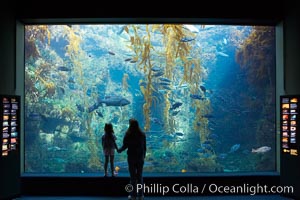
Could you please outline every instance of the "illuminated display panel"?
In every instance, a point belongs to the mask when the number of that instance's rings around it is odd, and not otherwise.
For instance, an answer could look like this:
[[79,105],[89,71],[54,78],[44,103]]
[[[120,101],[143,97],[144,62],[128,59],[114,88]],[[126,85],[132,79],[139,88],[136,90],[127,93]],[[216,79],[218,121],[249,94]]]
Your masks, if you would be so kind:
[[19,141],[20,121],[20,98],[19,96],[7,95],[0,95],[1,106],[0,109],[1,117],[0,121],[1,127],[1,155],[2,157],[6,157],[17,150],[19,150],[19,145],[20,139]]
[[299,147],[298,143],[297,138],[299,134],[297,134],[299,126],[298,127],[299,121],[299,108],[300,96],[294,95],[282,95],[280,98],[281,112],[280,110],[281,116],[281,145],[282,153],[285,154],[293,156],[298,156]]

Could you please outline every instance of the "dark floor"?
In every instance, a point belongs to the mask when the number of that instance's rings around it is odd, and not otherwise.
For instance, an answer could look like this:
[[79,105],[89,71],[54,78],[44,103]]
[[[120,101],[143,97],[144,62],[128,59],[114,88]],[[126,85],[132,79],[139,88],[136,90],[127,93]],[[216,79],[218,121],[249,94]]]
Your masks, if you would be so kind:
[[[227,195],[225,196],[183,196],[179,197],[173,196],[164,196],[166,197],[161,196],[157,197],[153,196],[143,198],[146,200],[197,200],[195,199],[207,200],[251,200],[293,200],[293,198],[284,197],[279,195]],[[117,200],[124,199],[124,200],[128,199],[125,195],[125,197],[96,197],[74,196],[27,196],[23,196],[19,198],[16,198],[16,200]]]

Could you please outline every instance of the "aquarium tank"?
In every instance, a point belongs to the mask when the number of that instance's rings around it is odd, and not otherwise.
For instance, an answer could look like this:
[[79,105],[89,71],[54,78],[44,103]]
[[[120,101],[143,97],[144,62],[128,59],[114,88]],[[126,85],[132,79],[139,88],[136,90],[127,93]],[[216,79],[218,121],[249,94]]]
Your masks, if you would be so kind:
[[[120,148],[131,117],[137,119],[147,138],[147,151],[144,166],[144,174],[159,173],[179,174],[186,173],[200,174],[204,173],[259,172],[272,172],[276,170],[275,121],[275,73],[276,63],[275,26],[234,25],[160,24],[43,24],[25,25],[24,78],[25,83],[24,124],[24,172],[41,174],[86,173],[103,174],[104,157],[101,142],[105,123],[112,123],[117,144]],[[115,167],[119,173],[128,173],[127,156],[126,152],[115,152]]]

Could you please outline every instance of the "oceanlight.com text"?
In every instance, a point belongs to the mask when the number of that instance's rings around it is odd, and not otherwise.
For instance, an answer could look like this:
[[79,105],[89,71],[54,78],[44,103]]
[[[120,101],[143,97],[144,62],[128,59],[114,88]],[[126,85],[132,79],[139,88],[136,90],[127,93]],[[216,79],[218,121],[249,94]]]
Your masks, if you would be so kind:
[[247,194],[251,195],[262,194],[292,194],[294,191],[293,186],[272,186],[256,184],[257,185],[249,185],[251,184],[244,183],[244,184],[236,186],[227,186],[214,184],[210,184],[208,185],[208,189],[209,193],[228,194]]

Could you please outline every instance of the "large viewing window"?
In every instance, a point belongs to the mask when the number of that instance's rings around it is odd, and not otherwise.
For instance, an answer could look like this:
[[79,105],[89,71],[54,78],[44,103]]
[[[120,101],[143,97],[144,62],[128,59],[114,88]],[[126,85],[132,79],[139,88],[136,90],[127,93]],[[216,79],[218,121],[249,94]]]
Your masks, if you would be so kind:
[[[135,117],[147,135],[147,152],[144,167],[144,173],[189,173],[272,172],[276,171],[276,132],[275,121],[276,117],[275,78],[276,65],[275,26],[222,25],[180,24],[165,24],[160,24],[43,24],[25,25],[25,68],[24,138],[25,142],[24,173],[52,174],[73,173],[98,173],[103,171],[104,158],[101,143],[105,123],[112,123],[117,140],[117,146],[121,146],[130,118]],[[119,154],[115,153],[115,165],[120,173],[128,173],[126,152]]]

